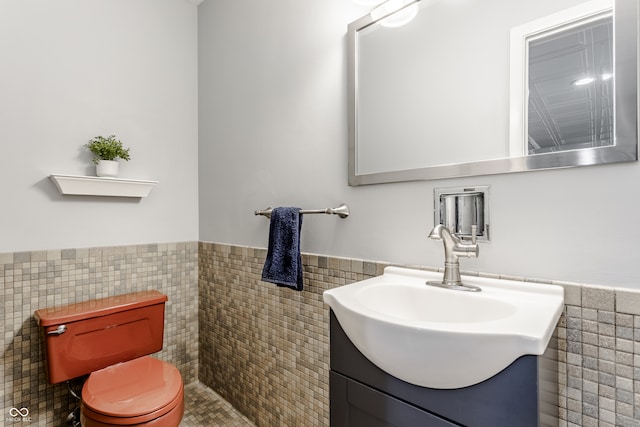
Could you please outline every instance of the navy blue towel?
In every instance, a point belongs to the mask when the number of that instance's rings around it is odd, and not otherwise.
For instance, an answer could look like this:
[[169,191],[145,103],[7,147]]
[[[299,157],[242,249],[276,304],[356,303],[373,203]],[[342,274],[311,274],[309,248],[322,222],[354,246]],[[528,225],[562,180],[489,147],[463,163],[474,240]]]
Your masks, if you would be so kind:
[[301,292],[303,288],[303,277],[300,247],[300,232],[302,224],[302,216],[299,208],[291,207],[279,207],[273,209],[271,213],[268,250],[262,274],[262,280],[291,288]]

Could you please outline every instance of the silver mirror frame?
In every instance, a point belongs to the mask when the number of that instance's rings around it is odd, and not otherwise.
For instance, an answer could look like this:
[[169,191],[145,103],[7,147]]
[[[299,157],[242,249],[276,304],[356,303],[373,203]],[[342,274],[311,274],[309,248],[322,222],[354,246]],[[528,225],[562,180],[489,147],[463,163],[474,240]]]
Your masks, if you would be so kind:
[[375,20],[368,14],[349,24],[347,37],[348,49],[348,170],[348,182],[350,186],[409,181],[439,179],[509,173],[635,161],[638,161],[638,42],[639,26],[638,19],[640,0],[614,0],[614,12],[615,110],[615,145],[568,151],[445,165],[405,170],[357,175],[356,155],[357,141],[357,51],[358,32],[374,24],[387,16]]

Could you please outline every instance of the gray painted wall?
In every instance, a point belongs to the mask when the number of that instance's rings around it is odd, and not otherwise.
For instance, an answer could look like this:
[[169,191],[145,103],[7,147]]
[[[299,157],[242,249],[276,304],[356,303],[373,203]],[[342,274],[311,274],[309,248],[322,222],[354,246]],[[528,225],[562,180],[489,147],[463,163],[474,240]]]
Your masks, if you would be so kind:
[[[367,11],[346,0],[273,1],[237,0],[230,2],[208,0],[199,6],[199,42],[196,41],[196,5],[182,0],[99,0],[89,4],[81,0],[10,0],[0,3],[0,140],[4,154],[0,156],[3,202],[0,211],[0,252],[193,240],[267,247],[268,220],[253,215],[253,210],[282,204],[321,209],[346,201],[353,212],[347,220],[319,215],[304,217],[302,247],[305,252],[411,264],[442,265],[442,245],[425,237],[432,225],[433,188],[467,185],[491,185],[492,243],[482,244],[480,259],[462,261],[464,269],[635,288],[640,287],[640,274],[635,268],[640,258],[635,246],[640,236],[636,215],[640,169],[637,163],[497,176],[355,187],[347,186],[346,57],[346,25]],[[122,177],[160,180],[148,198],[139,200],[60,196],[48,178],[51,173],[93,174],[90,157],[80,147],[94,135],[115,133],[132,148],[133,160],[122,164]],[[196,82],[196,60],[201,79]]]
[[353,213],[347,220],[318,215],[304,217],[302,247],[305,252],[401,263],[440,266],[443,262],[442,244],[425,238],[433,223],[433,188],[490,184],[492,241],[482,245],[479,260],[462,260],[463,269],[640,289],[639,252],[636,248],[640,233],[637,223],[640,171],[638,163],[458,179],[351,187],[347,186],[346,25],[368,11],[345,0],[237,0],[231,1],[208,0],[199,6],[199,102],[200,240],[260,247],[267,247],[269,221],[253,215],[254,210],[274,206],[291,205],[306,208],[324,208],[347,202]]
[[[2,190],[0,216],[0,252],[198,240],[197,179],[197,6],[184,0],[58,0],[5,0],[0,3],[0,179]],[[49,178],[49,174],[95,175],[90,153],[82,151],[81,146],[94,136],[113,134],[131,148],[132,161],[121,163],[121,177],[161,181],[146,199],[137,199],[61,196]]]

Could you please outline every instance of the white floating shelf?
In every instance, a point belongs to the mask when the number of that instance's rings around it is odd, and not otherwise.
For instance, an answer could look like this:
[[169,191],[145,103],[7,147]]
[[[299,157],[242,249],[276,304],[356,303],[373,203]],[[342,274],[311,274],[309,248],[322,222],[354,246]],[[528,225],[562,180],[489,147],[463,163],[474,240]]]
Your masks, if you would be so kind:
[[52,174],[50,177],[57,187],[61,194],[72,195],[114,196],[117,197],[147,197],[154,186],[158,184],[158,181],[150,181],[114,178],[68,175]]

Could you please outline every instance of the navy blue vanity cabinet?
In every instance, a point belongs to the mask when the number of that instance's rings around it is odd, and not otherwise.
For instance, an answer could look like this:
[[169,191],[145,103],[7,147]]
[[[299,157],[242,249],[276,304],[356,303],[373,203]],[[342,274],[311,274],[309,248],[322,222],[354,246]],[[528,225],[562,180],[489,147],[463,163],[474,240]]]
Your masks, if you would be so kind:
[[[450,390],[425,388],[407,383],[388,374],[373,364],[354,347],[331,310],[330,317],[331,347],[330,352],[330,413],[331,427],[444,427],[457,426],[480,427],[520,427],[557,426],[557,362],[555,346],[551,344],[544,356],[523,356],[497,375],[481,383],[468,387]],[[473,354],[469,354],[469,363],[473,364]]]

